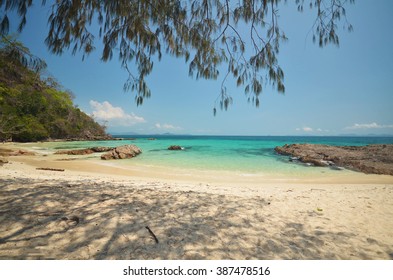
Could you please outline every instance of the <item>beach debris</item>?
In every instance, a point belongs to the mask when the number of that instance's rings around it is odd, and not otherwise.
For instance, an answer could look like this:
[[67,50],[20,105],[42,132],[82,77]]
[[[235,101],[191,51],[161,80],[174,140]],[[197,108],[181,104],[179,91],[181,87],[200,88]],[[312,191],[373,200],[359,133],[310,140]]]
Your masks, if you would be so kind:
[[142,150],[138,147],[134,145],[124,145],[115,148],[108,152],[100,156],[102,160],[119,159],[123,159],[132,158],[142,153]]
[[155,234],[154,233],[149,227],[149,226],[144,227],[147,229],[150,234],[154,239],[157,244],[159,243],[159,241]]
[[36,168],[36,170],[42,170],[53,171],[57,171],[62,172],[66,170],[64,169],[52,168],[48,168],[44,167],[42,168]]
[[168,150],[184,150],[184,148],[180,146],[176,145],[170,145],[172,146],[168,147]]
[[318,207],[317,210],[317,211],[322,212],[323,210],[323,209]]

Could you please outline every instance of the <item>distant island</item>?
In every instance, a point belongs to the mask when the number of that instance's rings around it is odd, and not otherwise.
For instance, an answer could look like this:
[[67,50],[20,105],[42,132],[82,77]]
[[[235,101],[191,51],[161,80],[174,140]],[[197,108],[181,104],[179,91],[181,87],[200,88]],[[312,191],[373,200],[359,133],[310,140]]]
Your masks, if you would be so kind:
[[28,49],[18,42],[3,38],[0,45],[0,141],[28,142],[58,139],[81,140],[98,140],[111,138],[105,131],[104,127],[96,122],[73,104],[73,94],[65,89],[52,77],[44,77],[45,62],[39,61],[43,67],[37,68],[35,58]]

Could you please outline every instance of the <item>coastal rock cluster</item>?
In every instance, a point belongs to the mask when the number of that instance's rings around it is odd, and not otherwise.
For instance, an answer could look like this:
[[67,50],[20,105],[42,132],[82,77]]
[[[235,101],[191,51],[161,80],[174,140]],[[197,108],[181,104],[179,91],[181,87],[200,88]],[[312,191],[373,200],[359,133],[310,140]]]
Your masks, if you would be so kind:
[[68,150],[58,151],[54,154],[78,155],[86,155],[94,153],[101,153],[108,152],[106,153],[101,155],[101,159],[103,160],[118,159],[122,159],[131,158],[136,156],[142,152],[140,148],[134,145],[122,145],[124,146],[119,146],[115,148],[111,147],[95,147],[83,149]]
[[9,163],[8,158],[10,156],[32,156],[37,155],[33,152],[29,151],[20,149],[16,150],[6,149],[0,147],[0,166],[2,166],[4,164]]
[[0,156],[8,157],[9,156],[32,156],[37,155],[34,152],[26,150],[21,149],[15,150],[6,149],[0,148]]
[[290,156],[294,159],[317,166],[340,166],[351,170],[363,172],[367,174],[380,174],[393,175],[393,144],[384,144],[361,146],[332,146],[317,144],[287,144],[283,146],[274,148],[276,152],[282,155]]
[[58,151],[54,154],[59,154],[76,155],[85,155],[95,153],[106,152],[110,151],[114,149],[113,147],[91,147],[93,148],[80,149],[72,150]]
[[114,148],[110,151],[109,152],[102,155],[101,154],[101,159],[105,160],[116,159],[122,159],[131,158],[136,156],[141,153],[142,153],[142,150],[138,147],[134,145],[125,145]]

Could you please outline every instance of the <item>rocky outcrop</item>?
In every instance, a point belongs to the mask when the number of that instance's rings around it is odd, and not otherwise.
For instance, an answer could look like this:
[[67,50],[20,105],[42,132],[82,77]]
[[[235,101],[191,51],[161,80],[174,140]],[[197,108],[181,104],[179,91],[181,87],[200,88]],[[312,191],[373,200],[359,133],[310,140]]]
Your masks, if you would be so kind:
[[137,146],[133,145],[123,145],[125,146],[120,146],[115,148],[111,147],[95,147],[83,149],[69,150],[62,151],[58,151],[54,154],[80,155],[86,155],[94,153],[99,153],[108,152],[102,155],[101,154],[101,159],[107,160],[112,159],[122,159],[135,157],[137,155],[142,152]]
[[93,152],[99,153],[103,152],[107,152],[114,149],[113,147],[93,147],[89,149],[93,150]]
[[102,155],[101,158],[101,159],[105,160],[116,159],[122,159],[131,158],[136,156],[142,152],[140,148],[134,145],[123,145],[125,146],[120,146],[113,149],[109,152]]
[[173,145],[169,147],[168,146],[168,150],[182,150],[184,149],[180,146],[176,145]]
[[34,156],[37,154],[35,153],[30,151],[24,150],[14,150],[16,151],[12,151],[7,155],[12,156]]
[[275,150],[278,154],[290,156],[297,159],[302,162],[312,164],[318,166],[338,166],[357,171],[363,172],[369,174],[382,174],[393,175],[393,144],[384,144],[361,146],[332,146],[316,144],[293,144],[280,147],[276,147]]
[[15,150],[0,148],[0,166],[2,166],[4,164],[9,163],[8,158],[8,157],[13,156],[33,156],[37,155],[33,152],[25,150]]
[[93,148],[80,149],[72,150],[68,150],[58,151],[54,154],[59,154],[76,155],[85,155],[95,153],[107,152],[112,150],[115,148],[111,147],[91,147]]

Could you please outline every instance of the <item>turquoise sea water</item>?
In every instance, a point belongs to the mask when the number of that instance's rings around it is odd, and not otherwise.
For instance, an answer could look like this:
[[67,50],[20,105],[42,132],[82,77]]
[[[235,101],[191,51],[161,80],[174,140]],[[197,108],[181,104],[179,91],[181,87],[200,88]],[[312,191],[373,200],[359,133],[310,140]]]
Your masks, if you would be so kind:
[[[274,151],[274,147],[294,143],[313,143],[333,145],[351,145],[355,146],[371,144],[393,144],[393,137],[282,137],[220,136],[136,136],[118,135],[125,140],[107,141],[56,142],[44,144],[36,149],[48,149],[52,151],[62,149],[74,149],[98,146],[109,146],[113,147],[128,144],[135,144],[143,150],[142,154],[135,158],[122,161],[121,164],[130,165],[159,166],[203,170],[220,170],[241,172],[245,174],[262,173],[274,174],[279,173],[294,174],[301,173],[320,172],[320,168],[310,167],[289,162],[288,157],[277,155]],[[178,145],[185,148],[180,151],[171,151],[166,148],[172,145]],[[342,172],[340,171],[329,171],[324,167],[325,172]],[[157,140],[147,140],[152,137]]]

